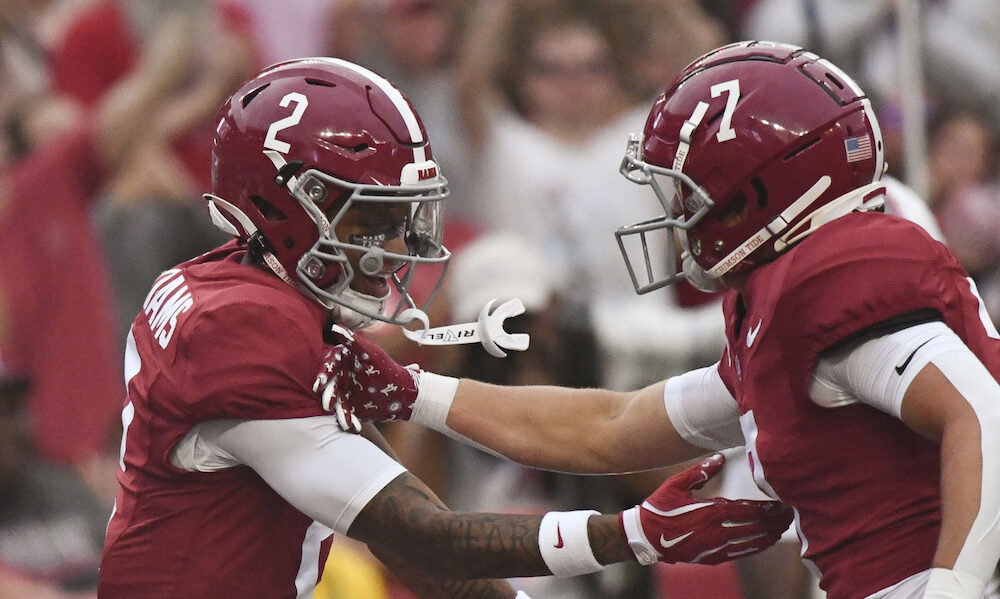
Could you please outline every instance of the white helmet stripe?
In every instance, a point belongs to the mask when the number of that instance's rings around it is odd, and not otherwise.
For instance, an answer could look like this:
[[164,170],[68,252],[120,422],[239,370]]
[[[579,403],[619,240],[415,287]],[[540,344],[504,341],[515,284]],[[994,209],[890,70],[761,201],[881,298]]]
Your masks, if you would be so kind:
[[[385,94],[391,100],[404,121],[412,143],[419,144],[425,141],[421,134],[418,118],[400,91],[393,86],[389,81],[377,74],[359,65],[341,59],[325,57],[317,57],[309,60],[313,60],[331,63],[351,70],[368,79]],[[425,153],[424,146],[414,148],[414,162],[418,163],[423,162],[427,159]]]
[[866,98],[862,102],[866,116],[870,124],[874,138],[875,157],[876,161],[875,170],[873,177],[873,182],[879,181],[884,173],[885,167],[885,161],[883,139],[879,123],[876,116],[875,111],[870,100]]
[[841,69],[826,59],[818,59],[819,64],[820,63],[835,73],[856,95],[865,97],[861,101],[867,119],[871,125],[874,138],[873,143],[875,150],[876,167],[872,182],[880,180],[884,170],[884,151],[882,133],[873,107],[870,100],[858,84],[846,73]]

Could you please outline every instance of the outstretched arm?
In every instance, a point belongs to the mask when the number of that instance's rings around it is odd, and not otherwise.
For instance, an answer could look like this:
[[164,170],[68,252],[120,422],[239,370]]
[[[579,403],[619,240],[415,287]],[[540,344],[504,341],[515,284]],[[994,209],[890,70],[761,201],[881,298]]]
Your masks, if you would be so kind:
[[[183,447],[198,447],[192,457],[174,463],[193,471],[199,469],[199,456],[209,456],[208,465],[216,468],[221,459],[251,466],[270,487],[308,516],[381,552],[389,552],[422,570],[442,587],[468,591],[468,587],[439,581],[548,575],[573,576],[598,571],[608,564],[633,559],[648,565],[657,561],[715,563],[760,551],[774,543],[791,521],[791,510],[777,502],[695,498],[690,494],[723,469],[722,455],[710,458],[667,480],[639,506],[617,514],[602,515],[592,511],[550,512],[543,516],[450,512],[421,481],[361,436],[341,431],[332,417],[258,421],[215,421],[197,426],[197,438]],[[483,588],[501,589],[500,583],[478,582]]]
[[527,595],[515,595],[515,591],[507,581],[496,579],[444,580],[433,577],[418,569],[403,558],[383,547],[371,546],[370,550],[389,570],[405,586],[420,599],[464,599],[472,597],[486,599],[524,599]]
[[[656,468],[686,461],[706,453],[706,449],[687,442],[676,429],[667,412],[664,399],[664,381],[634,392],[623,393],[599,389],[575,389],[551,386],[498,386],[467,379],[459,380],[396,364],[382,349],[359,334],[332,349],[314,388],[321,393],[324,407],[337,415],[345,429],[370,420],[412,420],[464,441],[470,441],[520,463],[542,469],[589,474],[630,472]],[[735,403],[732,413],[725,416],[735,422]]]
[[[497,579],[447,580],[430,576],[417,568],[398,553],[398,548],[391,544],[370,545],[369,549],[393,574],[396,578],[421,599],[458,599],[472,597],[487,599],[508,599],[515,596],[515,591],[507,581]],[[369,424],[363,428],[362,434],[385,453],[398,461],[397,456],[378,430],[373,425]],[[446,509],[442,501],[425,487],[428,500],[442,509]],[[516,599],[526,599],[523,594]]]
[[448,578],[475,577],[572,576],[594,572],[612,563],[635,560],[647,565],[660,561],[672,562],[715,563],[758,552],[774,543],[791,521],[791,510],[778,503],[693,498],[690,493],[721,471],[725,459],[718,454],[669,479],[641,505],[617,514],[600,514],[594,511],[550,512],[544,515],[522,515],[449,512],[421,481],[406,472],[392,481],[365,506],[347,533],[373,547],[390,548],[430,575]]
[[[546,386],[501,387],[463,378],[458,385],[444,423],[449,429],[525,465],[551,470],[582,473],[621,473],[657,468],[681,462],[704,454],[706,450],[687,443],[675,430],[664,408],[664,381],[633,392],[621,393],[598,389],[574,389]],[[417,411],[418,421],[433,425],[433,420],[421,421],[428,410]],[[427,400],[445,398],[445,394],[432,396],[428,388]]]

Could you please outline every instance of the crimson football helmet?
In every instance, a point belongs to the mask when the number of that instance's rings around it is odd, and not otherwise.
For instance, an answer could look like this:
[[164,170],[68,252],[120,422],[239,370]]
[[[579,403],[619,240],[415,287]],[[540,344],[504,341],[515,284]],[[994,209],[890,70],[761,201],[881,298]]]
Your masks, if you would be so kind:
[[[620,228],[615,233],[638,294],[664,286],[686,276],[699,288],[719,289],[722,275],[746,270],[768,262],[825,223],[851,211],[875,207],[884,190],[879,182],[884,169],[883,140],[871,103],[857,84],[836,66],[801,48],[779,43],[748,41],[728,45],[706,54],[687,66],[653,105],[641,137],[630,138],[620,172],[633,182],[651,186],[666,214],[660,218]],[[667,263],[654,273],[645,237],[654,232],[669,234]],[[646,268],[638,272],[629,256],[640,243]],[[675,237],[682,252],[682,272],[678,272]]]
[[[364,327],[375,319],[401,324],[397,317],[404,308],[416,307],[408,291],[418,264],[447,263],[450,254],[442,243],[442,201],[448,194],[447,183],[434,160],[423,124],[406,97],[386,79],[354,63],[332,58],[306,58],[273,65],[243,84],[220,110],[214,144],[212,168],[213,193],[205,196],[214,223],[225,231],[248,242],[281,279],[338,314],[339,321],[352,328]],[[389,202],[410,204],[403,220],[342,240],[336,235],[337,224],[351,208],[384,206]],[[344,251],[361,254],[357,267],[364,276],[389,278],[400,299],[394,310],[385,310],[391,288],[380,298],[350,288],[356,272]],[[406,242],[407,254],[385,250],[386,240],[401,237]],[[436,291],[445,270],[443,265],[432,288]]]

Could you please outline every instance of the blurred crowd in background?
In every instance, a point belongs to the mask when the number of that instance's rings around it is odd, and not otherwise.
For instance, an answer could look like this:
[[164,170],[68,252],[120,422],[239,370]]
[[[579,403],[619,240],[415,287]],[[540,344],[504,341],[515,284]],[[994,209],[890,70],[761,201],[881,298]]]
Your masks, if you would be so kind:
[[[889,175],[905,182],[901,107],[908,87],[900,81],[896,3],[908,0],[0,0],[0,514],[0,598],[92,598],[105,526],[115,493],[123,393],[122,358],[128,328],[158,272],[225,241],[207,217],[201,193],[209,190],[214,113],[236,85],[265,65],[300,56],[337,56],[362,64],[395,82],[416,106],[452,192],[447,204],[446,244],[455,253],[444,293],[433,303],[432,324],[473,321],[489,299],[520,297],[528,310],[506,328],[531,333],[531,349],[498,361],[478,346],[419,348],[385,325],[369,330],[401,361],[418,361],[433,371],[499,382],[635,388],[716,360],[724,344],[718,299],[682,285],[639,297],[634,293],[612,230],[660,214],[653,196],[617,173],[628,134],[641,132],[648,107],[684,65],[709,49],[739,39],[767,39],[801,44],[849,71],[874,100],[885,138]],[[926,205],[940,231],[976,280],[994,322],[1000,321],[1000,184],[996,149],[1000,126],[1000,4],[992,0],[929,0],[922,3],[925,95],[921,100],[928,132]],[[613,511],[637,502],[665,476],[660,472],[614,477],[574,477],[524,470],[415,426],[384,427],[405,465],[425,480],[455,509],[540,512],[586,506]],[[716,585],[698,597],[749,599],[768,595],[759,585],[792,584],[791,560],[757,568],[756,578],[736,567],[715,569],[710,576],[667,567],[618,567],[575,580],[535,579],[518,582],[536,598],[674,598],[687,596],[683,584]],[[335,551],[317,599],[410,597],[358,547],[345,542]]]

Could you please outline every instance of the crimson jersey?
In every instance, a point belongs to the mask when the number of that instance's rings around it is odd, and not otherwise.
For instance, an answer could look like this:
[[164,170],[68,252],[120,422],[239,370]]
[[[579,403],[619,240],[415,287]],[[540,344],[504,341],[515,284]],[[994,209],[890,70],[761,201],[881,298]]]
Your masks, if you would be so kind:
[[931,567],[940,527],[940,446],[911,432],[899,419],[860,403],[833,408],[820,407],[809,398],[808,388],[819,353],[865,329],[902,315],[932,310],[959,336],[996,378],[1000,378],[1000,345],[995,328],[982,317],[982,306],[966,272],[944,246],[930,238],[922,229],[905,220],[878,213],[852,213],[823,226],[782,257],[753,271],[741,294],[730,292],[724,300],[727,346],[719,365],[720,375],[736,400],[757,485],[796,508],[804,554],[821,572],[821,585],[832,599],[858,599]]
[[122,416],[124,431],[115,512],[109,524],[100,574],[99,596],[103,599],[202,599],[233,597],[301,598],[310,596],[329,548],[330,529],[314,521],[285,501],[248,467],[240,466],[209,473],[183,471],[173,466],[168,458],[173,447],[196,423],[220,419],[277,419],[319,416],[325,413],[310,388],[324,352],[322,329],[327,312],[269,273],[239,264],[246,252],[231,243],[162,274],[155,282],[131,330],[126,358],[127,397]]

